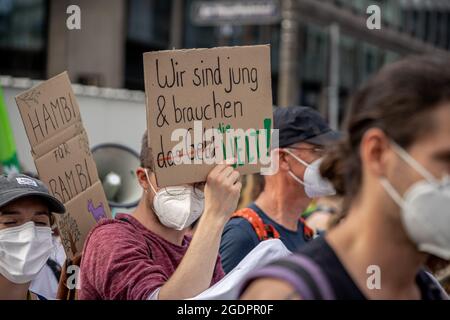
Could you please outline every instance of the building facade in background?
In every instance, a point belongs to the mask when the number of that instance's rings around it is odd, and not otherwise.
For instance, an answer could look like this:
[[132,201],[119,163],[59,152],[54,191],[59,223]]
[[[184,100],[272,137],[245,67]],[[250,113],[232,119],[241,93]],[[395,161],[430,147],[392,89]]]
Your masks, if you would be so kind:
[[[0,75],[45,79],[67,69],[73,82],[91,85],[144,90],[142,52],[174,48],[191,48],[233,45],[271,44],[271,56],[274,105],[302,104],[318,108],[327,116],[340,120],[346,99],[353,90],[383,65],[409,53],[450,50],[450,0],[275,0],[236,1],[228,0],[186,0],[0,0]],[[366,30],[367,7],[375,4],[381,8],[382,30]],[[75,3],[81,8],[81,30],[66,29],[67,7]],[[254,5],[253,15],[259,10],[261,17],[253,17],[250,9],[236,5]],[[332,115],[332,108],[339,110]]]

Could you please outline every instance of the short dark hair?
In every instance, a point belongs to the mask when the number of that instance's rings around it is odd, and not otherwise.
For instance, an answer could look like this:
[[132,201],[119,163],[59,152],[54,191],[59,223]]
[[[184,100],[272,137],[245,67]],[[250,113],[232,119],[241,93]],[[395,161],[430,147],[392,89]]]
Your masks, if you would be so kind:
[[359,149],[362,138],[366,131],[372,128],[380,128],[391,138],[401,146],[407,149],[420,137],[430,132],[433,127],[432,112],[442,104],[450,102],[450,60],[447,56],[433,55],[412,56],[386,66],[374,76],[360,89],[354,94],[350,107],[345,128],[345,137],[324,160],[321,165],[321,174],[333,183],[339,195],[345,196],[344,207],[344,213],[348,209],[348,205],[358,192],[362,181],[362,167]]
[[141,167],[149,169],[153,172],[154,170],[154,160],[152,155],[152,151],[149,145],[149,143],[148,134],[146,130],[143,135],[141,143],[140,162]]

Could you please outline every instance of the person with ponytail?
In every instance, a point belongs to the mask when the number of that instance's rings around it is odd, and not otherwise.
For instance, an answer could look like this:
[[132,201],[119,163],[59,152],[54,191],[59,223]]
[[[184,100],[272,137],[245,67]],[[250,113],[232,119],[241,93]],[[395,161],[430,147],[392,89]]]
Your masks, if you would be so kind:
[[333,228],[323,237],[318,238],[300,249],[296,254],[256,271],[242,284],[242,299],[414,299],[435,300],[448,298],[438,283],[426,270],[427,261],[434,257],[450,261],[450,61],[448,57],[432,56],[413,56],[386,66],[353,96],[345,127],[345,136],[325,158],[320,167],[322,176],[332,182],[337,193],[344,198],[342,211]]

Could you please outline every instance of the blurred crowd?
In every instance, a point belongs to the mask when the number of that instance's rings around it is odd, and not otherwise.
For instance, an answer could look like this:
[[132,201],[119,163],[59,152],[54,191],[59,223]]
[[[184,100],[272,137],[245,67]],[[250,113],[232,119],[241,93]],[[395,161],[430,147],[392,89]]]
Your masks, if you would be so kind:
[[[114,219],[101,219],[89,233],[82,253],[73,259],[67,259],[60,241],[55,216],[64,214],[65,208],[35,176],[20,174],[0,176],[0,299],[162,300],[195,298],[207,291],[214,299],[297,299],[312,300],[409,299],[436,300],[447,299],[450,286],[450,60],[436,55],[409,57],[387,65],[353,94],[342,130],[334,131],[316,110],[304,106],[275,107],[273,111],[274,128],[279,130],[279,145],[272,152],[273,161],[277,161],[279,169],[275,174],[241,176],[230,161],[217,165],[210,172],[205,182],[160,188],[156,184],[154,163],[147,133],[143,135],[139,167],[134,170],[143,192],[139,204],[131,214],[117,214]],[[70,267],[76,267],[76,279],[71,279]]]

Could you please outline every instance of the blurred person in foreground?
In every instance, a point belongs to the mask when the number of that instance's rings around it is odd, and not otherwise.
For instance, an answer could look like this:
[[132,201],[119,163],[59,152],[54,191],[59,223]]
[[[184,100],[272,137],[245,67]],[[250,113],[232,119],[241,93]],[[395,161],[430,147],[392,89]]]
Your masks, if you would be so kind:
[[38,275],[45,265],[54,250],[53,246],[51,225],[54,223],[52,213],[65,213],[65,207],[61,202],[49,194],[48,190],[41,181],[21,174],[0,175],[0,300],[15,300],[36,299],[40,298],[31,293],[30,284]]
[[426,261],[433,256],[450,260],[450,65],[449,58],[434,56],[419,56],[408,58],[385,67],[355,94],[353,99],[346,131],[346,139],[324,161],[321,167],[322,175],[332,181],[339,194],[344,196],[343,212],[346,216],[323,237],[319,237],[290,258],[276,262],[258,271],[244,284],[242,298],[247,299],[413,299],[436,300],[448,298],[438,283],[425,269]]
[[331,184],[320,176],[319,167],[326,147],[336,142],[340,136],[337,132],[333,131],[318,112],[308,107],[293,106],[284,108],[278,107],[273,110],[274,128],[279,130],[279,147],[273,150],[278,164],[278,170],[275,174],[264,176],[264,188],[255,201],[246,208],[239,210],[233,214],[232,219],[226,224],[222,237],[220,252],[225,272],[229,272],[253,249],[262,241],[271,238],[279,238],[289,251],[294,251],[313,238],[313,232],[300,216],[314,198],[334,194],[335,191]]
[[[222,279],[224,274],[218,254],[220,239],[223,229],[231,214],[236,208],[241,190],[240,173],[228,165],[222,164],[215,167],[208,173],[206,184],[202,186],[192,184],[161,188],[157,187],[154,171],[154,160],[149,147],[147,132],[143,137],[140,157],[141,165],[136,171],[137,178],[144,192],[138,206],[132,214],[118,214],[114,219],[104,220],[95,226],[86,239],[81,262],[81,280],[78,298],[91,300],[95,299],[108,300],[118,299],[131,300],[179,299],[192,298]],[[190,226],[199,218],[193,237],[188,236]]]

